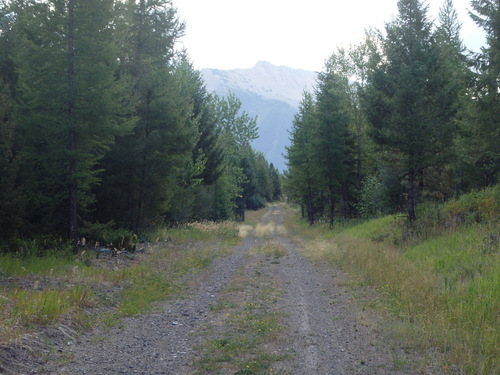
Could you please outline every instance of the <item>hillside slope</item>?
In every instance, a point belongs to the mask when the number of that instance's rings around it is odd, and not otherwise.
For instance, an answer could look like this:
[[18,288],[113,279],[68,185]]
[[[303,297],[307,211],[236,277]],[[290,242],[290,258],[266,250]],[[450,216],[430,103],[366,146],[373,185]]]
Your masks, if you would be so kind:
[[284,66],[275,66],[268,62],[260,61],[251,69],[220,70],[216,69],[203,69],[202,73],[208,90],[222,96],[227,96],[230,92],[236,95],[242,102],[242,109],[253,117],[257,116],[257,122],[259,129],[259,139],[255,141],[253,145],[256,150],[263,152],[267,160],[271,162],[282,172],[286,167],[284,155],[285,147],[289,142],[288,130],[291,126],[294,115],[297,111],[304,90],[312,92],[316,77],[316,72],[289,68]]

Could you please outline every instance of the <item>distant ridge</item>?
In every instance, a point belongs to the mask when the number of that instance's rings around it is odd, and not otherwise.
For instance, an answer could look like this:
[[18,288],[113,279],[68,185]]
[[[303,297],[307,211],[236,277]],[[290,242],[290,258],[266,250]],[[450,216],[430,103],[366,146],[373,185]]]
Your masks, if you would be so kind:
[[267,160],[281,171],[287,168],[283,154],[289,142],[288,130],[292,124],[293,118],[298,109],[304,91],[313,91],[316,79],[316,73],[311,71],[296,69],[284,66],[277,66],[265,61],[259,61],[253,68],[247,69],[222,70],[216,69],[203,69],[202,72],[208,91],[216,93],[221,96],[227,96],[229,92],[234,93],[242,102],[242,109],[253,117],[257,116],[260,137],[252,144],[256,150],[263,152]]

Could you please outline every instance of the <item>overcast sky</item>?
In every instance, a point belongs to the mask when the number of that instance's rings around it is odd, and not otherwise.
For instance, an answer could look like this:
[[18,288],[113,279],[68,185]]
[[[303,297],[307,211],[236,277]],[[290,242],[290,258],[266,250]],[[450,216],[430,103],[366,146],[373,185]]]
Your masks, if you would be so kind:
[[[274,64],[309,70],[321,71],[326,58],[340,46],[347,47],[351,44],[362,41],[365,29],[372,27],[383,30],[385,23],[390,22],[397,13],[397,0],[174,0],[174,5],[178,10],[179,17],[186,22],[186,34],[178,46],[186,48],[191,59],[197,69],[206,68],[228,69],[253,67],[258,60],[265,60]],[[462,37],[468,48],[478,51],[484,43],[483,34],[470,19],[466,10],[470,9],[469,0],[453,0],[462,24]],[[435,20],[443,0],[429,0],[429,16]]]

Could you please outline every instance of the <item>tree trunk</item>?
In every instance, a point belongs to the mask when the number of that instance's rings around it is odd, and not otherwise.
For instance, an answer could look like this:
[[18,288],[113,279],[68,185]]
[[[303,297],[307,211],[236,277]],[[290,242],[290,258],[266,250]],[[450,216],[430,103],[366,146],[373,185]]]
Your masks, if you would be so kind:
[[328,177],[329,183],[328,190],[329,216],[329,223],[330,229],[333,228],[334,214],[334,207],[332,179],[331,175]]
[[308,185],[307,204],[308,220],[310,225],[313,225],[314,223],[313,201],[313,200],[311,184],[311,179],[308,173]]
[[410,167],[408,174],[408,181],[409,185],[408,192],[408,217],[410,222],[413,222],[416,218],[415,209],[416,203],[415,198],[416,200],[415,182],[416,178],[416,173],[414,168]]
[[361,185],[363,177],[362,174],[362,125],[361,116],[358,109],[357,111],[356,109],[356,121],[357,143],[357,177],[358,191],[362,190],[361,189]]
[[74,45],[74,0],[69,0],[68,5],[68,64],[67,68],[68,80],[68,104],[69,138],[68,150],[70,154],[69,161],[69,238],[73,246],[76,246],[78,239],[78,219],[77,215],[78,205],[77,199],[78,189],[78,182],[76,177],[77,171],[77,162],[75,154],[77,146],[77,136],[75,126],[75,115],[74,111],[75,105],[74,78],[75,80],[74,61],[75,56]]

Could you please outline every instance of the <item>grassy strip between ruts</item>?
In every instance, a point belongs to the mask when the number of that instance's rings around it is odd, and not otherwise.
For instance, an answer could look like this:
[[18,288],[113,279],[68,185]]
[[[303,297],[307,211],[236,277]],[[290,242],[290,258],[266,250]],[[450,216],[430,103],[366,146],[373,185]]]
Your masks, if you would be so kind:
[[229,286],[224,290],[217,303],[213,305],[211,311],[215,317],[212,324],[204,328],[204,341],[199,351],[199,357],[195,363],[198,374],[218,374],[224,371],[229,371],[235,374],[279,374],[284,373],[280,366],[289,357],[287,353],[282,353],[275,347],[282,330],[283,313],[275,306],[281,292],[279,281],[273,277],[268,268],[264,267],[262,262],[272,262],[287,254],[287,249],[277,241],[269,240],[258,246],[251,249],[247,256],[252,259],[245,262],[245,266],[237,272]]
[[[492,221],[467,223],[465,219],[462,225],[452,225],[441,231],[433,225],[419,230],[420,234],[404,242],[404,228],[400,218],[388,216],[351,225],[339,225],[333,231],[322,225],[310,227],[303,221],[296,221],[297,212],[287,217],[288,224],[296,227],[294,231],[304,242],[302,248],[306,255],[314,259],[327,260],[340,266],[375,290],[377,297],[371,304],[393,314],[400,321],[393,333],[399,336],[400,344],[426,352],[437,348],[441,356],[443,372],[474,374],[500,374],[500,253],[498,245],[498,222]],[[491,205],[487,205],[488,213],[491,218]]]
[[26,334],[35,332],[43,326],[49,324],[65,324],[77,329],[89,329],[98,321],[111,325],[117,323],[120,317],[147,312],[154,308],[154,302],[168,299],[175,293],[179,292],[188,279],[210,265],[215,258],[228,254],[229,247],[238,241],[236,224],[231,223],[195,223],[180,229],[159,230],[154,236],[158,241],[147,246],[144,254],[139,253],[113,256],[102,256],[96,260],[94,251],[83,251],[76,256],[69,253],[53,252],[43,257],[19,257],[0,254],[0,344],[5,345],[22,340]]

